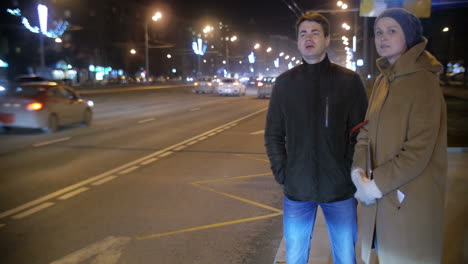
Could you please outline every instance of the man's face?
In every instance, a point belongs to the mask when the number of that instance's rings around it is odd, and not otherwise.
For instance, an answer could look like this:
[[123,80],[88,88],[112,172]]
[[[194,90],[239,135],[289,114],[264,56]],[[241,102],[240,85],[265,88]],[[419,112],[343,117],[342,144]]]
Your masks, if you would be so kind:
[[324,33],[323,28],[319,23],[312,21],[304,21],[299,25],[298,32],[298,42],[297,40],[298,49],[302,55],[305,61],[310,64],[314,64],[322,61],[325,56],[326,50],[328,48],[330,40],[329,37],[325,37]]

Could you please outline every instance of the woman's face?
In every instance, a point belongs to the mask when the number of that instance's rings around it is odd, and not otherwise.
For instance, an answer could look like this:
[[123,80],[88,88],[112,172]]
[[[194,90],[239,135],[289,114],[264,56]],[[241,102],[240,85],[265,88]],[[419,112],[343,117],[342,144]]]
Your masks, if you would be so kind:
[[384,57],[392,64],[407,50],[406,41],[404,33],[401,27],[393,18],[387,17],[383,17],[378,20],[374,29],[375,31],[375,43],[378,54],[382,57]]

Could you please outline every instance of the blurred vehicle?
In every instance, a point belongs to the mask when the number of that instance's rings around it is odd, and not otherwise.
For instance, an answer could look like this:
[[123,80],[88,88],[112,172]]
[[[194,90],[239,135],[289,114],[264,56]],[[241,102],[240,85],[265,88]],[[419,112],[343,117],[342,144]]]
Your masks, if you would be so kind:
[[45,132],[55,132],[60,126],[79,123],[89,126],[92,121],[92,109],[95,103],[78,95],[71,87],[53,82],[32,82],[14,85],[8,88],[5,94],[0,96],[0,125],[7,129],[15,127],[24,128],[37,128],[41,129]]
[[217,87],[217,91],[218,95],[235,95],[239,96],[247,94],[246,93],[246,87],[236,78],[224,78],[218,83]]
[[44,82],[51,81],[43,77],[32,74],[26,74],[24,75],[19,75],[15,77],[14,82],[18,84],[20,83],[35,82]]
[[245,86],[247,87],[251,87],[253,88],[257,87],[257,85],[259,81],[260,80],[255,77],[251,77],[245,82]]
[[271,95],[272,90],[276,80],[276,77],[264,77],[262,80],[257,83],[257,98],[263,98],[270,97]]
[[194,87],[193,92],[198,93],[212,93],[216,91],[215,88],[215,83],[213,82],[213,78],[206,76],[205,77],[201,77],[197,79],[194,83]]

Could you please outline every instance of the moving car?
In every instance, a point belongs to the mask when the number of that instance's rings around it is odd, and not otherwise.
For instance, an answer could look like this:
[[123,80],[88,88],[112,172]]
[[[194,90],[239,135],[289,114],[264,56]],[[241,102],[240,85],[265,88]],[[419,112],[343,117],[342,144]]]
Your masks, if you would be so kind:
[[7,129],[15,127],[22,128],[37,128],[41,129],[45,132],[55,132],[60,126],[80,123],[89,126],[92,121],[92,109],[94,105],[93,101],[80,97],[71,87],[53,82],[31,82],[11,86],[7,89],[5,94],[0,96],[0,125]]
[[206,76],[204,77],[202,77],[198,78],[196,82],[194,82],[194,87],[193,91],[196,93],[213,93],[215,90],[215,83],[213,79],[213,78]]
[[272,90],[276,80],[276,77],[264,77],[262,80],[257,83],[257,98],[263,98],[270,97],[271,95]]
[[235,95],[239,96],[247,94],[246,93],[246,87],[236,78],[224,78],[218,83],[217,90],[218,95]]

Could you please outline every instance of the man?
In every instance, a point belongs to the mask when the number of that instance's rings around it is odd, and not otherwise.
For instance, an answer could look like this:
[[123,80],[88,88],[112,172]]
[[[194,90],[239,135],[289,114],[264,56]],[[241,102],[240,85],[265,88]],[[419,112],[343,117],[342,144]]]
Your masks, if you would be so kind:
[[334,263],[355,263],[355,245],[357,233],[356,207],[357,203],[353,196],[356,190],[349,176],[357,133],[351,134],[352,128],[363,121],[367,107],[367,98],[361,80],[356,73],[329,62],[326,51],[330,42],[328,20],[318,13],[307,13],[296,22],[298,48],[303,58],[303,63],[278,77],[270,99],[265,131],[265,144],[275,179],[283,188],[284,195],[283,208],[284,212],[283,223],[286,246],[286,258],[288,264],[306,264],[309,256],[310,242],[313,232],[317,208],[322,207],[329,233]]

